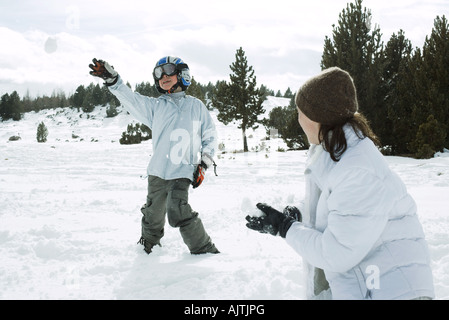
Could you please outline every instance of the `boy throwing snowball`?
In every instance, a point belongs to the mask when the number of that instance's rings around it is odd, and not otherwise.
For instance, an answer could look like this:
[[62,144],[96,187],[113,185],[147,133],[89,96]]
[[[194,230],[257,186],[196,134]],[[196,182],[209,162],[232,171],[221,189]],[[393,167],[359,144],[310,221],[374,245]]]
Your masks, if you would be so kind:
[[143,96],[132,91],[123,81],[117,72],[106,61],[93,59],[93,64],[89,64],[91,75],[102,78],[109,89],[121,102],[127,111],[138,121],[152,129],[153,155],[147,169],[148,175],[148,192],[146,202],[142,208],[141,237],[138,243],[142,244],[146,253],[151,253],[154,246],[159,244],[164,234],[165,216],[171,226],[179,229],[183,239],[192,254],[219,253],[205,229],[197,212],[193,211],[188,202],[188,191],[191,184],[195,189],[203,182],[206,170],[215,164],[213,158],[217,143],[217,136],[214,123],[205,105],[199,100],[184,93],[190,84],[190,68],[178,57],[166,56],[158,61],[153,71],[155,86],[162,95],[157,98]]

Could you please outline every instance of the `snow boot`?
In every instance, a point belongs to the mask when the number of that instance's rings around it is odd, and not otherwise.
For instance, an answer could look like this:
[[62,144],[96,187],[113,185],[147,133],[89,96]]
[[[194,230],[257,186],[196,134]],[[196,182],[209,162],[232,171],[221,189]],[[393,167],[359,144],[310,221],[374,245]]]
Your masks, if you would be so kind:
[[207,247],[200,250],[196,252],[191,252],[192,255],[197,255],[209,253],[216,254],[220,253],[218,249],[217,249],[213,243],[211,243],[207,245]]
[[[141,237],[137,243],[138,244],[142,244],[144,247],[144,251],[148,254],[150,254],[152,252],[152,248],[156,245],[154,244],[152,244],[147,241],[142,237]],[[160,242],[159,244],[158,242],[157,245],[161,246]]]

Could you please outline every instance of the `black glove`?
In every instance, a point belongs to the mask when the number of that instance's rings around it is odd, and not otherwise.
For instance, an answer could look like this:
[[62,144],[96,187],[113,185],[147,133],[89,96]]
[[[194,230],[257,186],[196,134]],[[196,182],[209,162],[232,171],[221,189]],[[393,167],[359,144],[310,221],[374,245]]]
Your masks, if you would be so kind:
[[299,222],[303,221],[302,220],[302,216],[300,211],[297,207],[291,206],[286,206],[283,211],[284,215],[290,216],[291,217],[295,220]]
[[205,161],[201,161],[201,162],[197,167],[193,175],[193,178],[192,185],[194,189],[200,186],[203,181],[205,177],[205,173],[207,169],[207,165],[203,162]]
[[102,78],[105,82],[104,85],[109,86],[113,85],[117,82],[118,78],[118,73],[114,70],[113,66],[110,66],[109,63],[102,60],[98,60],[95,58],[92,60],[93,64],[89,64],[89,67],[93,70],[89,72],[89,73],[94,76]]
[[[296,219],[290,215],[291,211],[292,213],[301,216],[301,215],[298,209],[294,207],[287,207],[283,213],[280,212],[270,206],[266,205],[267,204],[257,203],[257,208],[264,212],[266,216],[257,217],[253,217],[247,216],[246,219],[249,222],[245,225],[250,229],[258,231],[262,233],[269,233],[277,236],[278,232],[281,237],[285,238],[288,230],[292,224]],[[291,208],[288,211],[287,208]]]

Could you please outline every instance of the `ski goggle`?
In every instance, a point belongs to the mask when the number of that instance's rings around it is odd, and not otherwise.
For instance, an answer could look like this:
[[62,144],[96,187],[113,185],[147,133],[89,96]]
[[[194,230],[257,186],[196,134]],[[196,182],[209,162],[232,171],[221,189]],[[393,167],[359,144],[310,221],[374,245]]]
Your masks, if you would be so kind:
[[163,65],[155,67],[153,73],[154,77],[156,80],[160,80],[164,74],[168,76],[172,76],[176,74],[178,70],[176,65],[171,63],[168,63]]

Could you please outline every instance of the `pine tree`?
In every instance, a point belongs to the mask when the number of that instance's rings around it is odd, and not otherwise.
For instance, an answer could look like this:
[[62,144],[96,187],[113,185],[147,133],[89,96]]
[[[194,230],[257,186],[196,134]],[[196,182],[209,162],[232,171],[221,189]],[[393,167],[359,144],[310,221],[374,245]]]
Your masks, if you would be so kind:
[[[382,136],[382,143],[390,147],[392,154],[396,154],[398,150],[402,146],[406,146],[407,141],[402,140],[410,135],[409,131],[409,122],[410,110],[401,109],[401,92],[399,84],[405,75],[401,74],[401,70],[408,73],[410,59],[412,52],[412,46],[410,41],[405,38],[404,32],[400,30],[397,35],[393,33],[384,50],[384,58],[383,81],[381,85],[381,90],[384,97],[385,114],[382,114],[384,121],[384,128],[378,134]],[[406,149],[400,152],[406,152]]]
[[422,118],[419,115],[421,109],[418,94],[422,89],[423,83],[420,74],[422,67],[422,56],[420,48],[416,48],[412,54],[408,57],[404,57],[400,64],[397,79],[395,96],[397,96],[397,100],[389,107],[389,118],[393,121],[392,132],[393,137],[392,150],[393,154],[404,155],[410,152],[414,153],[411,143],[416,136],[417,131],[421,122],[417,122],[417,118]]
[[105,104],[104,99],[103,92],[101,89],[100,85],[97,83],[96,85],[88,89],[92,90],[91,99],[92,99],[92,103],[94,106],[103,105]]
[[260,89],[259,89],[262,94],[263,92],[264,97],[264,101],[265,100],[267,96],[273,96],[275,95],[274,90],[269,89],[268,87],[263,84],[261,84]]
[[205,97],[202,91],[201,87],[197,81],[192,77],[190,86],[187,88],[186,93],[187,93],[192,96],[197,98],[203,102],[204,104],[205,102]]
[[85,94],[83,103],[82,104],[82,111],[86,113],[89,113],[93,111],[95,107],[94,103],[93,92],[92,90],[86,90],[86,94]]
[[22,105],[20,97],[16,91],[13,91],[13,92],[10,97],[12,114],[12,119],[16,121],[18,121],[22,118],[23,110],[23,105]]
[[416,139],[412,143],[412,147],[415,152],[414,154],[416,158],[422,158],[420,159],[430,158],[434,155],[436,151],[441,151],[441,147],[444,143],[446,136],[445,126],[439,123],[437,119],[435,119],[433,115],[429,115],[426,122],[420,125],[418,131],[416,135]]
[[28,112],[33,111],[33,102],[30,95],[29,90],[28,88],[25,94],[22,99],[22,103],[24,110],[24,112]]
[[294,95],[291,90],[289,86],[284,94],[284,97],[287,98],[293,98],[294,96]]
[[0,102],[0,116],[2,119],[2,121],[6,121],[6,120],[10,119],[10,113],[9,108],[10,110],[9,103],[9,95],[10,94],[6,93],[1,97]]
[[448,21],[444,15],[441,19],[438,15],[434,21],[434,25],[430,37],[426,37],[425,43],[422,52],[423,64],[421,72],[421,78],[424,84],[423,91],[419,92],[421,93],[422,118],[418,121],[422,123],[428,122],[427,119],[429,115],[433,115],[436,120],[441,124],[446,135],[444,142],[440,145],[436,146],[436,151],[440,151],[445,147],[449,148],[449,55],[449,26]]
[[106,117],[114,117],[118,115],[118,113],[116,105],[114,100],[111,100],[111,102],[109,102],[109,106],[106,109]]
[[134,124],[132,123],[127,126],[127,131],[122,133],[122,137],[119,139],[120,144],[140,144],[141,142],[152,138],[152,132],[150,128],[143,124],[138,123]]
[[378,109],[383,107],[383,101],[382,94],[379,93],[380,84],[382,80],[382,54],[383,44],[381,40],[382,35],[377,24],[371,32],[371,11],[362,7],[362,0],[356,0],[348,5],[340,14],[337,26],[333,25],[333,32],[332,39],[326,36],[324,43],[324,49],[321,64],[322,69],[336,66],[349,72],[353,78],[356,87],[360,111],[372,122],[373,129],[376,133],[378,128],[383,126],[382,117],[378,117],[375,113],[384,111]]
[[127,125],[127,131],[122,133],[122,137],[119,139],[120,144],[140,144],[142,140],[142,134],[140,130],[140,127],[138,123],[134,125],[132,123]]
[[150,97],[157,97],[161,95],[161,93],[157,90],[155,86],[150,84],[150,82],[141,82],[140,84],[136,84],[135,91],[136,92],[142,95],[144,95]]
[[79,85],[81,86],[78,86],[75,92],[72,97],[72,102],[74,107],[75,107],[79,110],[82,108],[86,93],[86,90],[83,85]]
[[[434,27],[430,36],[426,38],[423,49],[416,48],[410,59],[405,59],[401,65],[399,74],[397,91],[399,96],[397,105],[394,111],[395,122],[393,131],[397,140],[397,153],[409,152],[419,158],[429,157],[432,152],[441,151],[445,147],[449,147],[449,89],[449,31],[447,19],[443,16],[442,18],[437,17],[434,22]],[[436,138],[436,134],[441,135],[440,139]]]
[[22,102],[17,92],[13,91],[10,95],[6,93],[1,97],[0,104],[0,115],[3,121],[7,120],[12,119],[16,121],[20,120],[24,111]]
[[295,97],[292,95],[289,106],[285,107],[277,107],[272,109],[269,115],[269,119],[264,122],[266,128],[268,132],[272,129],[277,129],[280,136],[286,143],[290,149],[301,150],[308,149],[309,145],[307,138],[304,132],[298,122],[298,114],[297,109],[295,103]]
[[251,128],[256,129],[260,121],[258,118],[264,111],[262,104],[264,100],[264,94],[260,89],[256,88],[256,79],[252,66],[248,66],[248,61],[241,46],[236,53],[236,61],[230,65],[231,71],[233,72],[230,76],[230,83],[224,82],[219,82],[212,99],[213,106],[218,109],[219,113],[217,119],[225,124],[235,120],[240,122],[239,127],[242,131],[243,144],[244,148],[244,152],[248,152],[248,147],[246,134],[246,130]]
[[37,128],[37,135],[36,133],[37,142],[42,143],[42,142],[46,142],[47,140],[48,133],[48,129],[47,128],[43,122],[40,122]]

